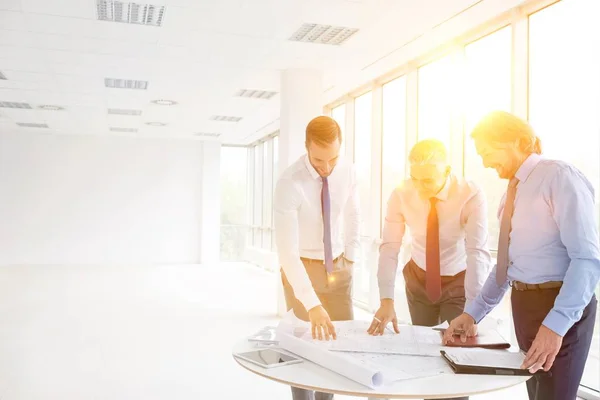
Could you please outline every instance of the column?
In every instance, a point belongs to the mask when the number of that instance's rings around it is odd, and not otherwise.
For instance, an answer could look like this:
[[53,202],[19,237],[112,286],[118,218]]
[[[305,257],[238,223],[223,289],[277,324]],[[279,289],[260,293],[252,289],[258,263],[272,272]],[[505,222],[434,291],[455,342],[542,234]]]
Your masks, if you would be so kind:
[[204,265],[214,265],[220,261],[220,172],[221,142],[204,141],[202,145],[202,170],[200,220],[201,224],[200,235],[200,262]]
[[[307,69],[289,69],[281,72],[280,99],[280,127],[278,149],[278,174],[283,171],[305,153],[305,129],[309,121],[315,117],[323,114],[323,96],[322,71]],[[277,306],[277,311],[280,316],[286,312],[284,295],[280,277],[278,272],[276,278],[278,283]]]

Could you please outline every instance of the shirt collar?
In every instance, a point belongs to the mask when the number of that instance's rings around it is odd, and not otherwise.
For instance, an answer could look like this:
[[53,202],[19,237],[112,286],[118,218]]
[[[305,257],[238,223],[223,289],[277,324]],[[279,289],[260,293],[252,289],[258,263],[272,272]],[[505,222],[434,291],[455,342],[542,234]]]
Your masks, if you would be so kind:
[[314,168],[310,162],[308,155],[307,153],[304,157],[304,162],[307,169],[313,179],[320,179],[320,175],[319,174]]
[[542,159],[542,156],[538,154],[532,153],[528,157],[519,168],[515,174],[515,177],[521,182],[525,182],[533,171],[537,166]]
[[435,197],[439,200],[444,201],[448,199],[451,184],[454,182],[455,177],[451,173],[447,178],[442,189],[437,193]]

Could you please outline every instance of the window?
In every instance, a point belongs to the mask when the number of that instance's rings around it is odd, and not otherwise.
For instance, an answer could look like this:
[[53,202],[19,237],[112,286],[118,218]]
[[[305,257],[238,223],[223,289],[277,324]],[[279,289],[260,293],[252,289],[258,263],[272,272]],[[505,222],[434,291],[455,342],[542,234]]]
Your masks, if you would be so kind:
[[253,246],[258,247],[262,247],[262,236],[260,227],[262,226],[263,196],[263,186],[262,188],[263,180],[263,145],[262,143],[254,147],[254,168],[253,172],[254,178],[254,197],[252,226]]
[[[600,85],[600,29],[596,21],[597,15],[600,15],[600,3],[596,0],[571,0],[559,2],[530,16],[529,74],[530,78],[529,116],[530,122],[541,140],[544,153],[547,157],[561,159],[572,163],[580,169],[593,184],[597,195],[600,185]],[[595,325],[596,329],[581,385],[600,392],[600,334],[598,330],[599,319]]]
[[224,147],[221,152],[220,184],[221,194],[221,221],[220,252],[222,260],[237,260],[241,259],[246,244],[247,222],[247,208],[246,204],[247,178],[247,148]]
[[418,139],[421,140],[431,138],[440,140],[450,149],[450,143],[452,120],[452,105],[455,100],[456,93],[454,92],[453,83],[457,80],[453,70],[453,65],[451,56],[447,56],[421,67],[418,71]]
[[[354,148],[354,162],[356,170],[357,182],[359,189],[359,198],[361,211],[363,215],[363,222],[367,216],[370,205],[371,177],[371,146],[372,124],[372,93],[369,92],[355,99],[355,125]],[[355,265],[354,297],[361,302],[367,303],[369,296],[369,266],[365,257],[361,257]],[[366,236],[365,226],[367,225],[364,223],[360,226],[363,230],[362,234]]]
[[262,144],[263,150],[263,187],[262,194],[263,208],[261,228],[262,240],[262,248],[270,250],[272,241],[271,236],[271,231],[273,211],[272,212],[273,200],[273,173],[272,175],[273,157],[272,140],[268,140]]
[[[272,199],[274,198],[274,194],[277,181],[279,177],[278,173],[279,167],[278,169],[279,155],[279,147],[278,143],[279,139],[278,136],[273,138],[273,167],[272,171],[273,173],[272,177],[273,181],[272,194]],[[271,228],[274,233],[274,220],[273,207],[271,207]],[[276,252],[275,236],[273,233],[271,243],[271,249]]]
[[341,154],[346,154],[345,148],[346,138],[346,124],[345,120],[346,116],[346,104],[341,105],[336,107],[332,109],[331,113],[331,117],[338,123],[342,132],[342,140],[343,142],[340,151]]
[[382,107],[382,174],[381,197],[381,229],[383,230],[388,200],[395,187],[399,185],[405,177],[406,132],[406,79],[402,77],[390,82],[384,85],[382,91],[383,100]]
[[499,178],[495,170],[483,167],[481,159],[476,152],[470,133],[479,120],[490,111],[497,110],[511,111],[511,54],[512,30],[509,26],[466,46],[465,51],[465,70],[464,133],[465,137],[464,176],[478,183],[485,192],[488,205],[488,221],[489,237],[488,246],[493,250],[497,250],[499,231],[499,222],[497,218],[497,209],[507,186],[507,182]]

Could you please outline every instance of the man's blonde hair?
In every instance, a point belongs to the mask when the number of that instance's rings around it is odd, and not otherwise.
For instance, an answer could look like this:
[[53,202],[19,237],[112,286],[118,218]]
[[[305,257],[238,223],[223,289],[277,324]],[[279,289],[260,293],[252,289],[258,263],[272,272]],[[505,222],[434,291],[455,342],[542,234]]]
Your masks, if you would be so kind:
[[441,141],[434,139],[428,139],[420,141],[414,145],[409,154],[409,160],[410,164],[441,164],[448,165],[447,151],[444,145]]
[[534,153],[541,154],[542,150],[541,142],[528,122],[508,112],[502,111],[493,111],[482,118],[472,131],[471,136],[474,139],[481,139],[489,142],[506,143],[519,143],[520,150],[528,154]]

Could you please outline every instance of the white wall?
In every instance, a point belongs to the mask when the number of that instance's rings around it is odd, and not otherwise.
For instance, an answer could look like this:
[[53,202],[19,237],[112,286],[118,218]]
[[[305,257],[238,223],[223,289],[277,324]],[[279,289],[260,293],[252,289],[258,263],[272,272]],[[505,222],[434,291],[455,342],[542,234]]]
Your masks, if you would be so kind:
[[31,264],[130,264],[197,263],[200,259],[202,142],[159,139],[0,133],[0,265]]

